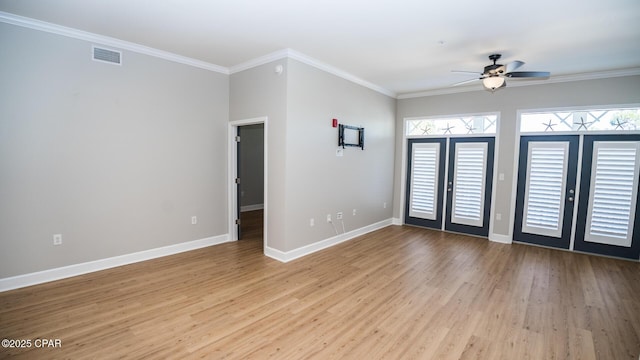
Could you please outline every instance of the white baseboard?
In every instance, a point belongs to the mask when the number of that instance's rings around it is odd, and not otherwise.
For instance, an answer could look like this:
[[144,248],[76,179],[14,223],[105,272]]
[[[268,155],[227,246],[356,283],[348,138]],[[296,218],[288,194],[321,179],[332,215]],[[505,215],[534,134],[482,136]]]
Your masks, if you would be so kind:
[[277,260],[281,262],[287,262],[291,260],[283,260],[288,258],[287,252],[284,252],[268,246],[264,246],[264,255],[273,259]]
[[401,225],[399,226],[403,225],[403,223],[402,219],[398,218],[392,218],[392,225]]
[[293,260],[313,253],[338,244],[373,231],[392,225],[392,219],[388,219],[357,229],[320,241],[292,250],[285,252],[266,246],[264,252],[265,255],[274,259],[285,263]]
[[241,212],[245,212],[249,211],[260,210],[264,209],[264,204],[252,204],[254,205],[249,205],[241,206],[240,209]]
[[166,256],[197,249],[227,242],[229,241],[229,234],[221,235],[153,249],[88,262],[77,264],[11,277],[0,279],[0,292],[53,281],[111,268]]
[[512,242],[512,237],[508,235],[504,235],[492,233],[488,237],[490,241],[506,244],[511,244]]

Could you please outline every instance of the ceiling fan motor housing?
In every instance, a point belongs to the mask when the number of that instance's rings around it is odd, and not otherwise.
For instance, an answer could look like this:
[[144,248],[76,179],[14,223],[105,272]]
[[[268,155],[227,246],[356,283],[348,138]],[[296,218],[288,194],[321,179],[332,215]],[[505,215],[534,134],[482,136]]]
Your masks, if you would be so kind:
[[486,75],[498,75],[503,73],[504,72],[504,68],[502,64],[498,64],[495,62],[501,58],[501,54],[491,54],[493,55],[489,55],[489,59],[493,61],[493,64],[484,67],[484,71],[483,74]]
[[498,64],[493,64],[484,67],[484,71],[483,74],[486,75],[496,75],[504,73],[502,69],[498,70],[504,65]]

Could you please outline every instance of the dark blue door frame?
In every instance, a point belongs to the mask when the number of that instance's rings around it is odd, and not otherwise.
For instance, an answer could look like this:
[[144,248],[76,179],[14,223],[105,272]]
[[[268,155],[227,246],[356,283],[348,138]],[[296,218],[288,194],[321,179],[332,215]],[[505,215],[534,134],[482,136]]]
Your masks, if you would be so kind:
[[[631,247],[627,247],[584,241],[585,237],[591,180],[591,175],[593,160],[593,150],[595,141],[640,141],[640,135],[585,135],[583,142],[583,153],[581,185],[581,193],[578,206],[577,224],[581,225],[576,227],[576,231],[574,245],[574,250],[611,256],[638,260],[640,256],[640,199],[636,199],[635,218],[636,220],[634,224]],[[640,184],[639,188],[636,196],[640,198]]]
[[487,143],[485,187],[484,198],[483,225],[482,227],[473,226],[455,223],[451,221],[452,215],[452,192],[448,192],[445,222],[445,230],[487,237],[489,232],[489,225],[491,205],[491,197],[493,180],[495,137],[467,137],[465,138],[451,138],[449,148],[449,162],[448,183],[453,185],[455,177],[455,157],[457,144],[462,143],[472,143],[485,142]]
[[[446,138],[427,138],[425,139],[409,139],[408,141],[406,186],[405,199],[405,217],[404,222],[407,224],[438,229],[442,229],[442,207],[444,188],[444,171],[446,148]],[[443,170],[439,174],[437,181],[437,187],[438,191],[436,203],[436,219],[434,220],[412,217],[410,215],[411,197],[410,199],[411,189],[412,157],[414,144],[419,144],[421,143],[436,143],[440,144],[438,167]]]
[[[481,236],[488,236],[489,229],[492,191],[495,147],[495,137],[463,137],[457,138],[453,137],[449,139],[449,152],[448,181],[453,182],[455,174],[455,147],[457,143],[482,142],[487,142],[487,158],[485,184],[483,218],[483,227],[459,224],[451,222],[451,215],[452,199],[450,192],[447,198],[446,211],[446,219],[443,219],[443,206],[444,192],[446,191],[445,180],[445,165],[447,150],[447,138],[434,138],[412,139],[408,140],[406,188],[405,195],[405,213],[404,220],[405,224],[427,227],[441,230],[443,227],[443,220],[445,221],[445,230]],[[414,217],[410,216],[411,197],[411,184],[412,164],[413,146],[420,143],[436,143],[440,144],[438,166],[440,170],[438,175],[437,186],[438,191],[436,209],[436,218],[433,220]]]
[[[554,135],[550,136],[522,136],[520,139],[520,145],[516,203],[515,212],[514,233],[513,240],[516,241],[551,247],[566,249],[570,247],[572,223],[573,218],[574,204],[572,200],[574,195],[568,193],[570,189],[575,189],[577,174],[579,135]],[[527,177],[529,145],[530,142],[568,142],[569,146],[567,166],[567,173],[565,190],[565,197],[561,238],[523,232],[523,223]]]

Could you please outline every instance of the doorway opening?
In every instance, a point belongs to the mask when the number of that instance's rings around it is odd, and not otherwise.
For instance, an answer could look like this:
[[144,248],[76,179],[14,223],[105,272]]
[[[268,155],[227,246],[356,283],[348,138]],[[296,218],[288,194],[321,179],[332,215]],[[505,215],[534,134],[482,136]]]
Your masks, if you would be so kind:
[[267,117],[230,121],[229,132],[229,231],[230,240],[256,241],[262,243],[263,248],[267,246],[267,222],[268,214],[267,191]]
[[262,240],[263,231],[264,197],[264,123],[250,125],[238,126],[236,142],[238,147],[237,166],[237,176],[240,180],[238,184],[239,197],[238,201],[240,213],[239,216],[240,222],[238,236],[238,240],[253,240],[258,239]]

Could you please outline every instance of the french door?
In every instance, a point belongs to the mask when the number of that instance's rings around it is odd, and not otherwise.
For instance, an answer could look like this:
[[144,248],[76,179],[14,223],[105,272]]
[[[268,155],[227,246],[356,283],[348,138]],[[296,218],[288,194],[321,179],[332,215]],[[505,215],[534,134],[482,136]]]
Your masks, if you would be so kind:
[[638,259],[640,255],[639,183],[640,161],[640,135],[608,135],[604,136],[585,136],[584,142],[580,199],[577,220],[579,225],[576,230],[574,250],[632,259]]
[[[584,135],[580,144],[580,135],[552,136],[521,136],[514,234],[514,240],[540,245],[633,259],[638,259],[640,252],[640,221],[636,221],[639,209],[640,135]],[[578,153],[582,146],[581,173],[577,173],[579,160]],[[573,247],[571,246],[572,226],[574,230]],[[574,211],[577,219],[573,225]],[[579,179],[580,189],[575,188]]]
[[442,206],[444,195],[444,182],[446,143],[446,138],[431,138],[427,139],[412,139],[408,141],[407,191],[406,196],[405,223],[415,225],[439,229],[442,229]]
[[483,236],[488,236],[491,201],[495,139],[491,137],[465,137],[463,138],[448,138],[410,139],[408,143],[407,190],[406,196],[405,223],[409,224]]
[[520,147],[514,235],[514,240],[546,246],[568,249],[570,245],[576,184],[579,136],[522,136],[520,140]]

